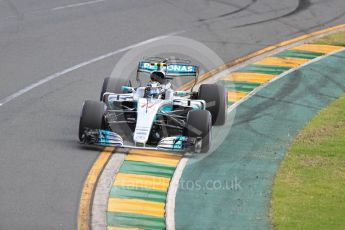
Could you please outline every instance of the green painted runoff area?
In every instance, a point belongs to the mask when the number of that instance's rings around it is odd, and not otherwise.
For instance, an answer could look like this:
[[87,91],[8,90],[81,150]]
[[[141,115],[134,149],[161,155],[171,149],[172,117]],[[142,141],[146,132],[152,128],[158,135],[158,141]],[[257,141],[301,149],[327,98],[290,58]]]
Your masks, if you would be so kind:
[[[189,186],[180,186],[177,193],[175,215],[177,229],[268,229],[272,227],[269,217],[272,181],[281,161],[285,154],[290,143],[295,137],[300,129],[318,113],[324,107],[344,93],[345,89],[345,52],[340,52],[319,61],[303,67],[274,82],[240,105],[236,110],[234,123],[224,143],[217,148],[215,152],[204,158],[196,156],[189,161],[183,173],[181,181],[188,182]],[[246,70],[265,71],[281,71],[252,65]],[[297,53],[282,53],[286,56],[296,56]],[[309,54],[297,54],[308,56]]]

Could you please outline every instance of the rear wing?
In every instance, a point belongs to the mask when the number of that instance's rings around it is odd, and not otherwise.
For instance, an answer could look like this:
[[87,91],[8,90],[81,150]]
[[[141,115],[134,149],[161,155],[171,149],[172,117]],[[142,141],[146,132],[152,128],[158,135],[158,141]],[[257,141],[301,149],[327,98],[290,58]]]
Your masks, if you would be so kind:
[[169,64],[171,65],[167,65],[167,69],[166,74],[168,76],[191,76],[198,77],[199,67],[194,65],[180,64]]
[[187,76],[198,77],[199,67],[195,65],[186,64],[174,63],[156,63],[141,61],[143,62],[139,62],[138,68],[138,72],[142,72],[151,73],[156,71],[160,71],[164,72],[167,77],[183,76]]

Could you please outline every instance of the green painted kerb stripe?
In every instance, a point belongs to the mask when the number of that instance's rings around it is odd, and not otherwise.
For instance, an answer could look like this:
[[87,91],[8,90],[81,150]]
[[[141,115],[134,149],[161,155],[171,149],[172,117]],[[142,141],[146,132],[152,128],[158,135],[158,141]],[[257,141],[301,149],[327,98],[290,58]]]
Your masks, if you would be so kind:
[[155,190],[144,188],[135,187],[113,186],[110,193],[110,197],[112,198],[116,197],[118,198],[133,199],[138,199],[150,201],[159,202],[165,203],[167,194],[167,192],[163,191]]
[[172,167],[164,165],[148,163],[144,162],[130,161],[124,161],[120,169],[120,172],[134,174],[150,175],[153,176],[164,177],[171,178],[175,170],[175,167]]
[[252,91],[257,87],[261,85],[260,83],[245,82],[229,81],[222,81],[224,80],[220,81],[220,84],[224,85],[226,88],[237,91],[246,92],[250,92]]
[[314,52],[307,51],[291,50],[290,50],[286,50],[274,56],[279,57],[286,57],[295,58],[308,59],[310,60],[319,57],[326,54],[322,53]]
[[156,217],[144,215],[128,213],[108,212],[107,213],[107,225],[109,226],[118,227],[137,228],[152,229],[156,230],[161,229],[165,229],[165,219],[163,218]]
[[248,66],[243,68],[238,71],[240,72],[244,72],[261,73],[273,75],[279,75],[284,72],[290,69],[290,67],[279,66],[261,65],[250,65]]

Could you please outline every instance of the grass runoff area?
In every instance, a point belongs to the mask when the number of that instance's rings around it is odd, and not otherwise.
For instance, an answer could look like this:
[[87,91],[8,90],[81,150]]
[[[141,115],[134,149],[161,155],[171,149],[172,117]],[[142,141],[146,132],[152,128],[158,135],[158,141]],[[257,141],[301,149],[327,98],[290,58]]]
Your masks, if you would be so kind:
[[[290,147],[288,153],[281,165],[276,177],[273,188],[273,192],[271,213],[274,230],[293,229],[345,229],[345,94],[342,97],[332,103],[324,109],[311,121],[306,126],[299,134]],[[345,32],[340,32],[333,35],[327,36],[316,41],[317,44],[340,45],[345,46]]]

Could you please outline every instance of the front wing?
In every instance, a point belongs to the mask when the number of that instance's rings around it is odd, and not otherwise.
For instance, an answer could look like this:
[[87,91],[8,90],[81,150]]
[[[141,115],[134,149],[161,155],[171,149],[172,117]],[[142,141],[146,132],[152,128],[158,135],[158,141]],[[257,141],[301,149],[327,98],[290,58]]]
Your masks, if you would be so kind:
[[201,148],[201,138],[188,137],[182,136],[176,136],[168,137],[161,139],[157,146],[151,147],[153,146],[137,145],[125,145],[123,140],[121,136],[117,133],[106,130],[96,129],[89,129],[84,131],[81,142],[84,144],[94,145],[101,146],[106,146],[124,148],[135,148],[142,149],[159,150],[174,151],[185,152],[190,151],[195,152],[199,152]]

